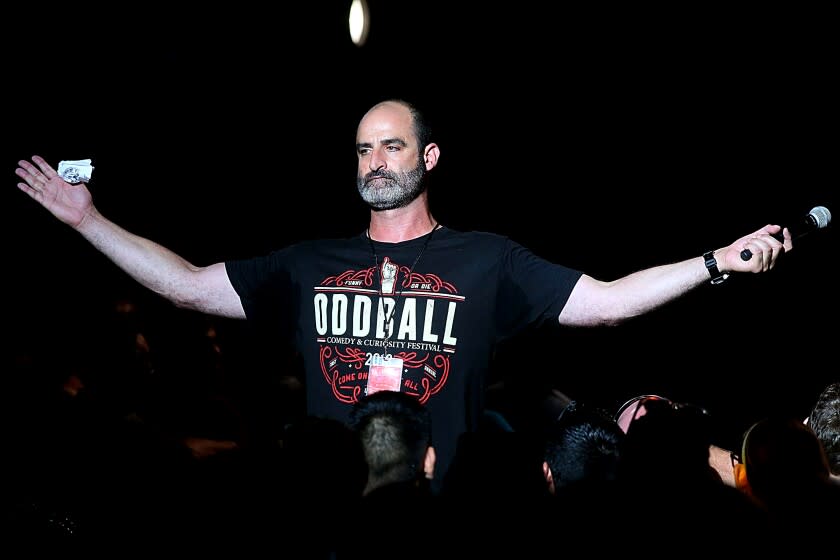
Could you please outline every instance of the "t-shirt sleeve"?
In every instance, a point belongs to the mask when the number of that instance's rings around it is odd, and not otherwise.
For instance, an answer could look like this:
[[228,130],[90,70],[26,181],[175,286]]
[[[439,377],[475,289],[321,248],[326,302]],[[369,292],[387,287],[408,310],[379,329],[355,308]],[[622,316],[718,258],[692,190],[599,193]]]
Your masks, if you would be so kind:
[[500,270],[501,278],[497,304],[499,321],[498,325],[500,337],[504,338],[514,335],[529,326],[539,326],[549,321],[556,321],[583,272],[548,261],[536,255],[530,250],[511,240],[507,240]]
[[269,272],[270,268],[267,262],[269,257],[257,257],[248,259],[230,260],[225,262],[225,266],[230,282],[242,301],[247,316],[250,317],[250,308],[253,304]]
[[295,319],[291,299],[294,293],[291,277],[286,265],[290,258],[288,250],[279,250],[264,256],[226,261],[225,266],[229,279],[234,289],[240,297],[247,319],[262,328],[281,329],[284,334],[289,334],[289,325]]

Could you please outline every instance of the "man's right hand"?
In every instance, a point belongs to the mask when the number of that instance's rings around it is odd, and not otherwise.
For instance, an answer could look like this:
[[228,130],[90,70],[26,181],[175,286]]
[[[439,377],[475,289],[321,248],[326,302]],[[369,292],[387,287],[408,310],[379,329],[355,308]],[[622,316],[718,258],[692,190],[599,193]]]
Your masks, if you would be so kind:
[[21,190],[37,201],[61,221],[73,227],[77,228],[92,208],[92,196],[84,183],[74,184],[69,184],[42,158],[36,155],[32,157],[32,163],[22,160],[18,162],[19,166],[14,172],[25,182],[16,184]]

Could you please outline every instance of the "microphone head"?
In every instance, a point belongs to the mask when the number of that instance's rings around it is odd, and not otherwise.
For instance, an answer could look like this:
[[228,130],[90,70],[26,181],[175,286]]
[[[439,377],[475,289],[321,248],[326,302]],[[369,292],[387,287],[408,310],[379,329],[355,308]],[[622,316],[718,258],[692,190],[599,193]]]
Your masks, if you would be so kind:
[[810,211],[809,215],[813,220],[815,224],[817,229],[821,229],[826,227],[830,224],[831,220],[831,213],[826,207],[822,206],[817,206]]

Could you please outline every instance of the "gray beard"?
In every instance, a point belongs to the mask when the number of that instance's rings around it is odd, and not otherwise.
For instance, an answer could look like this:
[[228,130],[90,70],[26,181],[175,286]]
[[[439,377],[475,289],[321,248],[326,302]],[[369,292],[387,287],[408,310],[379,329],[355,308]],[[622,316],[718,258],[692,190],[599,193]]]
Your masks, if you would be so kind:
[[405,172],[395,173],[385,170],[369,173],[363,177],[357,177],[357,186],[362,199],[372,208],[376,210],[389,210],[404,207],[413,201],[424,191],[425,187],[423,180],[426,172],[424,162],[420,161],[416,167]]

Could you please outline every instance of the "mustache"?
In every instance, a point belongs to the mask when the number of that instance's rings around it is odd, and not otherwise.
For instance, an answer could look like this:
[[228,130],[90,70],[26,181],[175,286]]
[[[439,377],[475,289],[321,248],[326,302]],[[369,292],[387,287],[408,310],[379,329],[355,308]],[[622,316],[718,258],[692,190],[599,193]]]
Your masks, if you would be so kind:
[[364,176],[364,181],[369,182],[372,180],[381,178],[393,180],[397,179],[396,175],[388,171],[377,171],[375,172],[370,172]]

